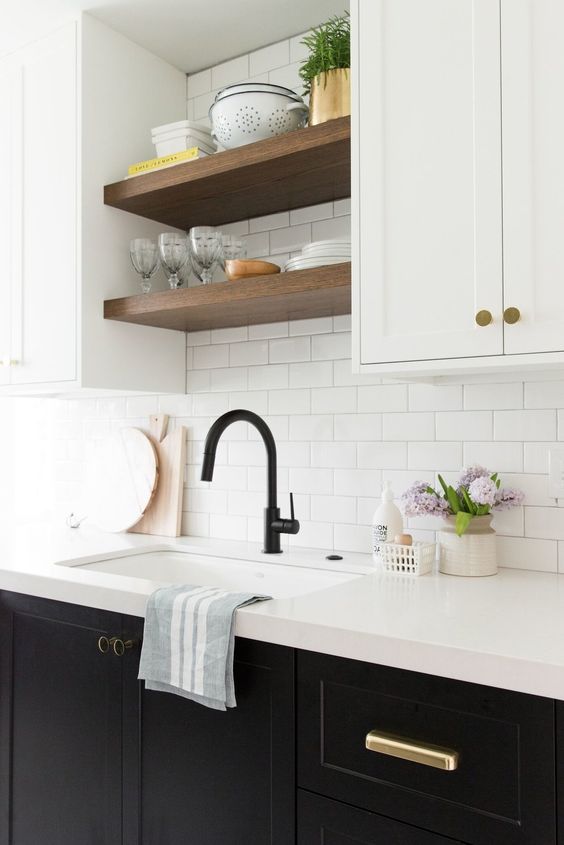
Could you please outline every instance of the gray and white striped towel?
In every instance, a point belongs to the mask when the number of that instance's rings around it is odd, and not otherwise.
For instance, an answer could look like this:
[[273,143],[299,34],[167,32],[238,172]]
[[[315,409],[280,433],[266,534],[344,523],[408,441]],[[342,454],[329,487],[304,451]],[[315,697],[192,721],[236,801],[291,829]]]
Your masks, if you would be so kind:
[[235,612],[237,608],[271,597],[244,593],[232,593],[216,588],[189,586],[162,587],[151,595],[147,605],[139,674],[139,679],[145,679],[147,689],[174,693],[217,710],[236,707],[233,673]]

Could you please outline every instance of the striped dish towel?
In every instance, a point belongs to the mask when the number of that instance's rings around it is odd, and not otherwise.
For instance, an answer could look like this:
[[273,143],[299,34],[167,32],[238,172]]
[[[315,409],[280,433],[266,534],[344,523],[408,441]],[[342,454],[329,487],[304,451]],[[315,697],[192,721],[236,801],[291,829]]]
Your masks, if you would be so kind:
[[217,710],[236,707],[233,673],[235,612],[237,608],[271,597],[244,593],[232,593],[216,588],[186,586],[163,587],[151,595],[147,605],[139,673],[139,679],[145,679],[147,689],[174,693]]

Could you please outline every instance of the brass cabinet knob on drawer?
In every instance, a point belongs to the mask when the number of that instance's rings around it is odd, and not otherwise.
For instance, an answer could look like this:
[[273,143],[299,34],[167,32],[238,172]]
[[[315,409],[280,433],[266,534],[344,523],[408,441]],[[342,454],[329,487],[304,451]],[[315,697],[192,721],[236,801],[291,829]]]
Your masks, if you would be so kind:
[[366,735],[366,749],[378,753],[446,771],[455,771],[458,766],[458,752],[439,746],[422,743],[397,736],[389,733],[373,730]]
[[516,323],[520,320],[521,316],[520,310],[515,307],[509,307],[504,310],[503,315],[505,323],[512,325]]
[[112,644],[114,652],[116,656],[120,657],[124,655],[125,651],[131,649],[134,645],[134,640],[128,640],[124,641],[119,638],[113,638]]
[[110,640],[105,636],[100,636],[97,642],[98,649],[102,654],[106,654],[110,648]]
[[492,323],[493,319],[491,312],[488,310],[481,310],[476,313],[475,320],[478,326],[485,327]]

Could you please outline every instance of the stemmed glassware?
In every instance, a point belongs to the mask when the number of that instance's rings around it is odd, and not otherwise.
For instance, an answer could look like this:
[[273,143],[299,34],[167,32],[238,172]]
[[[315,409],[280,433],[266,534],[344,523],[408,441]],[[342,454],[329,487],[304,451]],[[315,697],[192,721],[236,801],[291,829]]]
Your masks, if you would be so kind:
[[188,235],[191,264],[195,274],[204,285],[212,282],[213,272],[216,265],[222,258],[222,239],[221,232],[213,227],[205,226],[191,228]]
[[223,234],[221,235],[222,245],[222,256],[220,262],[222,269],[225,270],[225,261],[246,257],[246,252],[245,241],[236,235]]
[[178,276],[178,272],[183,266],[187,262],[189,253],[187,240],[185,234],[173,233],[161,233],[158,238],[159,252],[162,263],[168,276],[169,285],[171,289],[175,289],[181,286],[182,283]]
[[141,277],[141,288],[143,293],[149,293],[151,289],[151,278],[156,272],[160,265],[159,252],[157,245],[154,241],[146,238],[138,238],[130,241],[130,259],[135,270]]

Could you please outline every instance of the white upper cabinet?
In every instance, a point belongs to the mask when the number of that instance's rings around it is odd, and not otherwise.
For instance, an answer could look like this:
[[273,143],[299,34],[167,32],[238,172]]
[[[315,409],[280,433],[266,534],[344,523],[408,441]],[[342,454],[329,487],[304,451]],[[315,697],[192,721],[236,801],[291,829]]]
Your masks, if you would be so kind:
[[111,323],[103,319],[103,299],[134,293],[129,259],[129,240],[134,237],[155,237],[162,227],[132,215],[121,214],[103,205],[103,184],[123,178],[128,163],[153,156],[150,127],[186,116],[185,75],[89,16],[85,15],[0,60],[0,152],[3,164],[0,180],[0,242],[4,270],[0,283],[0,394],[70,393],[78,389],[106,392],[110,391],[185,392],[185,354],[183,333]]
[[354,357],[358,370],[395,375],[436,375],[564,364],[564,134],[564,49],[564,3],[560,0],[357,0],[352,4],[353,26],[353,266]]
[[502,0],[503,154],[504,254],[504,306],[520,309],[520,320],[505,327],[505,350],[508,354],[564,351],[564,2],[560,0]]

